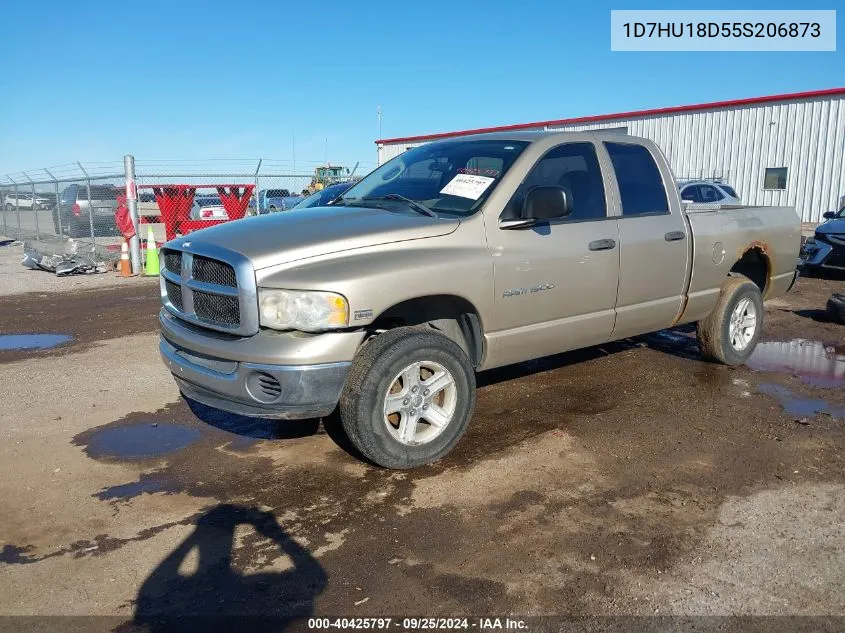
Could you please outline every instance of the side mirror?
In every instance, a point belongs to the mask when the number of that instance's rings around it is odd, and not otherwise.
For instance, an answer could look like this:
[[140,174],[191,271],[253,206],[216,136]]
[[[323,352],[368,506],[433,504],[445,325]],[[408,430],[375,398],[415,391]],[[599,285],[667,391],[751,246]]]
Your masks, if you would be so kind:
[[572,211],[572,198],[571,191],[565,188],[553,186],[539,186],[530,190],[526,196],[521,215],[523,219],[531,219],[538,221],[559,218],[570,215]]
[[823,214],[822,218],[827,219],[833,219],[836,215],[836,213],[832,211],[829,211],[824,213]]

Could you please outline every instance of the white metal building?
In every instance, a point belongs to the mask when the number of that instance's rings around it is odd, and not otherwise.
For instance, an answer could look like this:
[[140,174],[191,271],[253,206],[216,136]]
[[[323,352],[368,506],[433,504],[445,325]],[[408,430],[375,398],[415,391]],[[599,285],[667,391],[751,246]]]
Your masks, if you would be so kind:
[[845,193],[845,87],[824,90],[566,119],[380,140],[376,141],[379,165],[412,147],[434,140],[478,133],[515,130],[567,130],[614,129],[654,140],[664,150],[677,179],[722,178],[736,189],[746,205],[794,205],[805,222],[819,222],[824,211],[837,210],[840,199]]

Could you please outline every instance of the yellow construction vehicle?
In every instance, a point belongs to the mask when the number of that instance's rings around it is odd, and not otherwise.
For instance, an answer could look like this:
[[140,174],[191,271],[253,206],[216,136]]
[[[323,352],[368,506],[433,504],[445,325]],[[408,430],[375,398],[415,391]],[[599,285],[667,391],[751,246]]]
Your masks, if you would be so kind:
[[348,168],[341,166],[328,164],[316,167],[314,175],[308,188],[309,193],[313,193],[321,190],[326,186],[342,180],[348,176],[350,172]]

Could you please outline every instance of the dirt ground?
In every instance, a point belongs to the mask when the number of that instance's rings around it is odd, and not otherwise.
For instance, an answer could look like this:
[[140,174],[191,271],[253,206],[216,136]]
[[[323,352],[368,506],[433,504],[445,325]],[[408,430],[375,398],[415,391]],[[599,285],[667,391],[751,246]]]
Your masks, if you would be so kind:
[[764,340],[772,343],[748,367],[730,368],[701,361],[689,327],[479,374],[478,409],[458,449],[437,464],[404,473],[367,466],[350,453],[334,419],[292,423],[250,420],[183,403],[157,354],[157,284],[145,281],[70,292],[36,292],[0,300],[1,334],[54,333],[73,337],[54,349],[0,351],[0,383],[4,384],[0,431],[0,615],[112,616],[84,623],[84,630],[156,629],[158,616],[267,614],[304,616],[499,615],[845,616],[845,327],[824,320],[823,305],[832,292],[845,289],[842,280],[802,278],[790,294],[767,304]]

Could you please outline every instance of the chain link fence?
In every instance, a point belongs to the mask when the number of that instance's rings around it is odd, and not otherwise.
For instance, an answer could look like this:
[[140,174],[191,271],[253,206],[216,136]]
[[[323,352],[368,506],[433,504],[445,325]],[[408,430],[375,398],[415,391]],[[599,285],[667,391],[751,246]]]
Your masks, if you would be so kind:
[[74,239],[84,243],[86,247],[104,254],[111,252],[115,244],[119,244],[120,235],[116,228],[114,216],[117,206],[117,195],[125,189],[124,174],[117,173],[75,178],[47,178],[38,180],[31,178],[25,183],[0,183],[0,199],[2,203],[2,221],[0,225],[4,236],[22,241],[31,240],[54,242]]
[[[268,161],[269,167],[262,170],[262,160],[251,161],[257,167],[250,171],[168,169],[163,163],[137,163],[135,178],[138,199],[139,237],[145,243],[151,226],[157,243],[215,223],[235,220],[245,217],[289,210],[315,190],[334,183],[355,178],[354,171],[329,165],[318,167],[308,174],[274,168],[274,161]],[[122,161],[108,163],[84,164],[31,171],[0,178],[0,230],[5,237],[22,241],[58,242],[76,240],[79,249],[94,251],[105,260],[118,258],[123,239],[119,229],[118,210],[125,202],[127,180]]]

